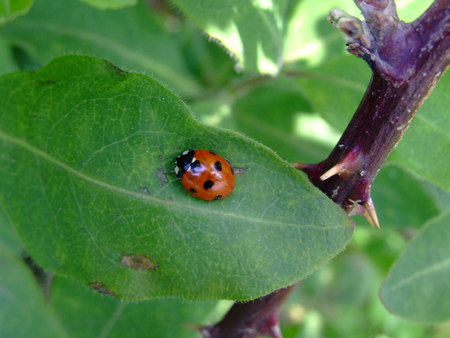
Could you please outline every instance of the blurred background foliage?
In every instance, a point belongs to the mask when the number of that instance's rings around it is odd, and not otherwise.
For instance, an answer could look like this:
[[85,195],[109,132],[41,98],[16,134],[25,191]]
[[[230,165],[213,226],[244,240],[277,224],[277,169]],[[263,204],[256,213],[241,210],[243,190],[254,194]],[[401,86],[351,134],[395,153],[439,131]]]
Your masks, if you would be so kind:
[[[287,161],[315,163],[324,159],[338,140],[340,134],[360,101],[370,77],[369,68],[360,60],[346,54],[342,35],[328,24],[326,17],[331,8],[337,7],[359,17],[358,10],[351,0],[315,0],[281,1],[284,26],[276,33],[283,37],[281,62],[248,62],[252,54],[240,53],[238,44],[234,45],[236,30],[222,36],[217,28],[209,26],[211,38],[197,27],[207,24],[200,18],[196,21],[195,10],[201,7],[201,1],[118,1],[35,0],[31,1],[7,1],[0,5],[0,74],[21,70],[37,69],[57,55],[76,53],[102,56],[125,70],[141,72],[155,77],[170,88],[187,102],[196,118],[206,124],[235,130],[256,139],[274,150]],[[373,197],[382,227],[381,231],[371,228],[362,217],[354,217],[356,225],[353,241],[344,253],[303,281],[283,308],[281,320],[284,337],[450,337],[450,323],[429,325],[411,322],[392,315],[383,306],[378,296],[380,285],[394,262],[423,225],[448,210],[450,198],[449,192],[416,176],[413,170],[406,170],[392,161],[383,168],[373,184]],[[101,337],[150,335],[154,337],[192,337],[200,335],[182,324],[213,324],[226,312],[232,302],[189,303],[181,300],[155,300],[138,303],[124,303],[88,289],[67,278],[48,276],[28,259],[8,216],[0,208],[0,286],[0,336],[64,336]],[[397,0],[400,18],[410,22],[426,9],[431,1]],[[316,88],[313,81],[330,72],[340,81]],[[7,321],[6,310],[16,312],[17,321]],[[232,56],[226,47],[229,42],[236,51]],[[340,87],[345,89],[345,95],[333,95]],[[263,5],[272,1],[254,1]],[[220,38],[220,43],[211,42]]]

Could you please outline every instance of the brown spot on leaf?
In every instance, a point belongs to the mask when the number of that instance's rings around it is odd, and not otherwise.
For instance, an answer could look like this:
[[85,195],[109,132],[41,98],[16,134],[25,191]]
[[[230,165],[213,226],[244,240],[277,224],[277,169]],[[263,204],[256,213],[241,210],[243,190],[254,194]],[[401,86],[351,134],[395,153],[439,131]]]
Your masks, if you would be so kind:
[[127,72],[121,69],[115,65],[109,62],[106,62],[107,68],[108,70],[112,70],[114,72],[119,76],[124,76]]
[[142,187],[141,190],[142,193],[146,195],[150,194],[149,193],[149,191],[148,187]]
[[121,264],[126,267],[129,267],[134,270],[152,270],[158,268],[158,265],[153,262],[148,258],[142,255],[127,255],[129,256],[124,255],[121,260]]
[[36,87],[39,88],[44,86],[53,85],[57,82],[51,79],[49,79],[47,80],[40,81],[36,83]]
[[156,171],[156,174],[158,178],[162,181],[166,183],[169,182],[169,181],[165,172],[163,169],[160,169]]
[[95,283],[90,283],[89,286],[92,289],[100,293],[109,295],[113,297],[116,297],[116,295],[101,282],[93,282]]

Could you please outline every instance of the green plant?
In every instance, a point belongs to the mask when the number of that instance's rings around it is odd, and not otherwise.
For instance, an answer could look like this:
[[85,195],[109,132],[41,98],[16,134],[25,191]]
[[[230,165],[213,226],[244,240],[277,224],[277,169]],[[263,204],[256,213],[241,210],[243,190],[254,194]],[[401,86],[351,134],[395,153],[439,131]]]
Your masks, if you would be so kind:
[[[286,337],[312,334],[329,336],[411,332],[420,337],[449,332],[448,326],[425,327],[396,320],[385,312],[374,294],[408,238],[419,233],[389,273],[381,291],[383,302],[396,314],[423,323],[438,323],[449,319],[448,277],[449,169],[448,105],[449,77],[443,74],[448,64],[448,1],[435,1],[419,35],[405,25],[392,34],[396,13],[392,1],[358,1],[367,24],[339,11],[333,12],[331,21],[349,36],[349,51],[368,60],[374,71],[369,90],[349,125],[371,76],[368,67],[356,57],[345,55],[339,32],[332,31],[325,18],[334,3],[311,1],[174,1],[173,5],[221,45],[209,42],[190,21],[182,18],[162,1],[84,1],[101,8],[131,5],[121,10],[100,10],[74,0],[57,1],[37,0],[25,16],[31,2],[7,1],[0,9],[3,25],[0,29],[0,84],[0,165],[0,257],[1,275],[0,331],[7,336],[41,335],[138,336],[150,332],[156,336],[191,336],[198,334],[173,323],[205,325],[202,332],[217,336],[277,335],[279,307],[293,288],[288,286],[305,279],[287,303],[282,318]],[[231,160],[236,167],[247,171],[236,178],[236,190],[223,201],[205,202],[188,195],[172,173],[174,157],[187,148],[211,149]],[[372,181],[426,96],[442,75],[440,82],[379,175],[370,192]],[[430,2],[410,1],[401,14],[411,20],[425,10]],[[383,231],[370,230],[363,218],[355,218],[357,231],[346,213],[363,214],[376,225],[373,199]],[[237,303],[219,323],[230,304],[219,299],[246,301],[282,289],[251,303]],[[345,253],[324,268],[305,278],[349,246]],[[340,309],[349,319],[336,318],[327,306]],[[374,327],[369,334],[358,322],[369,320]],[[173,299],[147,299],[173,297],[208,303],[188,303]],[[298,304],[314,304],[321,315],[303,307]],[[326,319],[326,323],[310,329],[317,317]],[[357,123],[379,115],[372,125]],[[401,54],[405,43],[412,54]],[[362,317],[360,308],[368,309],[367,317]],[[41,289],[28,268],[32,267]],[[26,313],[21,305],[29,301]],[[337,143],[327,160],[321,162]],[[241,314],[241,323],[233,313]]]

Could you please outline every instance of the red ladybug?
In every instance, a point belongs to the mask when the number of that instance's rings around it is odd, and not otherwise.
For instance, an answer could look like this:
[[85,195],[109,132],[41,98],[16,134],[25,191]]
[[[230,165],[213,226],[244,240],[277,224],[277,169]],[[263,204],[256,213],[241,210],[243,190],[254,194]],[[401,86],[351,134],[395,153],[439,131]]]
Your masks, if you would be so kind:
[[205,200],[215,200],[222,199],[229,195],[234,190],[235,182],[234,169],[229,161],[211,151],[205,150],[198,150],[190,149],[185,151],[176,158],[175,163],[175,174],[180,180],[185,189],[191,194],[196,197]]

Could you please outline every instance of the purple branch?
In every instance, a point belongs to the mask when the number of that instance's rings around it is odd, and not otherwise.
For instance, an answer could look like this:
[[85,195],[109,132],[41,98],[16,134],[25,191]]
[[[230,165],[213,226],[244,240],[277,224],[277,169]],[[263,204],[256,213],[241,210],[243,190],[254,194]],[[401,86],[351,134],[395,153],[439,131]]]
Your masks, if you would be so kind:
[[279,314],[280,308],[297,284],[285,288],[281,289],[263,297],[244,303],[240,303],[236,302],[222,320],[215,325],[201,328],[201,332],[205,338],[213,337],[216,338],[250,338],[265,335],[277,338],[282,338],[281,331],[279,327]]
[[[362,21],[339,10],[332,10],[329,19],[332,24],[345,33],[349,52],[364,59],[373,70],[372,79],[362,100],[347,128],[327,159],[317,164],[295,163],[295,167],[306,172],[312,183],[350,214],[362,214],[373,224],[379,226],[370,192],[372,182],[388,156],[398,143],[418,110],[447,68],[450,60],[450,0],[436,0],[420,18],[408,24],[398,20],[394,0],[355,0],[366,21]],[[248,303],[236,303],[218,324],[201,329],[205,337],[254,337],[260,335],[270,335],[277,338],[281,336],[278,324],[278,315],[280,307],[294,286],[291,286]]]
[[355,1],[367,21],[363,22],[339,10],[332,10],[329,19],[334,25],[345,33],[349,52],[366,60],[373,71],[373,75],[363,99],[341,138],[327,159],[317,164],[294,164],[298,168],[304,170],[314,184],[351,215],[362,214],[373,224],[379,226],[370,193],[372,182],[388,156],[399,142],[421,105],[428,96],[448,66],[450,58],[450,0],[436,0],[422,16],[412,23],[405,23],[398,20],[394,2],[390,0]]

